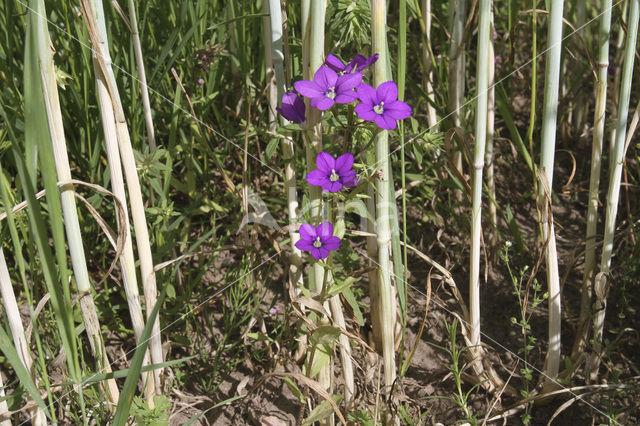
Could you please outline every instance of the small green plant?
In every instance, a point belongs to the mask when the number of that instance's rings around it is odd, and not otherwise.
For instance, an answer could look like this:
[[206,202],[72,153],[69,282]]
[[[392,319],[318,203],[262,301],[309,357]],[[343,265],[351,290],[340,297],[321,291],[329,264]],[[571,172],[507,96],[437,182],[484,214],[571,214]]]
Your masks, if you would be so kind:
[[439,398],[448,400],[454,402],[463,412],[465,417],[458,422],[468,423],[474,426],[477,424],[477,420],[471,410],[468,403],[469,397],[478,385],[475,385],[465,393],[462,388],[462,374],[466,368],[466,363],[460,364],[461,355],[469,348],[467,346],[458,349],[456,345],[456,340],[458,323],[458,319],[455,317],[451,324],[445,322],[445,326],[447,330],[449,337],[450,348],[440,346],[430,343],[434,346],[446,352],[450,357],[452,361],[448,367],[453,376],[456,386],[456,392],[452,397],[448,396],[436,396],[431,398]]
[[[518,275],[513,274],[509,261],[509,250],[512,245],[508,240],[501,249],[500,256],[505,263],[519,303],[519,314],[520,318],[512,317],[510,320],[512,324],[519,326],[523,337],[523,345],[518,351],[524,362],[524,366],[520,369],[523,379],[523,384],[524,388],[520,391],[522,396],[526,398],[530,397],[530,384],[533,379],[533,370],[529,363],[529,355],[532,349],[534,349],[537,339],[531,333],[530,320],[534,309],[542,303],[548,298],[548,293],[543,291],[537,279],[525,280],[529,267],[525,266],[521,269]],[[530,412],[531,404],[527,404],[525,411],[520,417],[524,425],[529,424],[531,417]],[[531,291],[533,291],[533,296],[529,307],[529,302]]]
[[169,424],[169,411],[171,408],[171,404],[165,396],[159,396],[155,395],[153,399],[155,407],[152,410],[142,397],[138,396],[134,397],[133,403],[131,408],[130,415],[134,417],[138,425],[158,426],[167,425]]

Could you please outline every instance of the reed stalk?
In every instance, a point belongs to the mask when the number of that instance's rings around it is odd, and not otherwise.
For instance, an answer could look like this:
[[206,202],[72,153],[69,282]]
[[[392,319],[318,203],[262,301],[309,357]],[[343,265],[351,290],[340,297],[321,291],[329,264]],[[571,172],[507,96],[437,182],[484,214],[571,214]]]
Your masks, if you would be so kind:
[[129,18],[129,22],[132,36],[136,63],[141,92],[148,141],[151,152],[155,151],[156,147],[155,135],[152,115],[151,110],[144,62],[139,34],[138,30],[137,15],[133,0],[128,0]]
[[[489,65],[489,56],[485,52],[489,51],[490,37],[491,0],[480,0],[479,5],[478,43],[477,70],[476,74],[477,88],[477,99],[475,133],[474,170],[472,185],[471,245],[471,255],[469,288],[470,300],[470,322],[469,329],[471,345],[479,348],[481,343],[480,328],[480,269],[482,201],[483,177],[484,160],[487,134]],[[479,361],[477,368],[481,368]]]
[[619,96],[619,108],[616,127],[616,136],[614,148],[614,168],[610,170],[605,217],[604,237],[600,265],[600,272],[595,280],[595,314],[593,326],[593,352],[587,367],[591,382],[597,380],[600,361],[602,355],[603,333],[608,291],[610,284],[610,273],[613,242],[623,167],[623,163],[626,151],[625,139],[635,56],[638,28],[640,0],[630,0],[627,30]]
[[[9,412],[8,405],[6,400],[4,400],[5,396],[6,396],[4,388],[4,383],[0,372],[0,399],[4,399],[0,403],[0,416],[8,416]],[[5,420],[0,421],[0,426],[11,426],[10,417]],[[2,253],[0,253],[0,257],[3,257]]]
[[[5,315],[10,328],[13,339],[14,346],[23,365],[29,373],[34,383],[38,383],[33,365],[33,361],[25,335],[24,327],[22,321],[10,278],[4,254],[0,246],[0,290],[2,297]],[[45,412],[39,406],[35,406],[30,411],[31,420],[34,425],[46,425],[47,423]],[[1,407],[4,412],[8,411],[5,400],[4,407]],[[8,210],[11,206],[5,206]]]
[[575,361],[586,345],[590,321],[592,293],[595,269],[597,218],[599,198],[599,187],[601,170],[606,111],[606,100],[608,81],[609,48],[612,0],[604,0],[602,7],[604,12],[600,18],[599,37],[599,47],[593,134],[587,218],[585,255],[580,311],[577,330],[577,335],[573,345],[571,357]]
[[435,107],[435,95],[433,85],[433,72],[434,60],[431,45],[431,22],[432,24],[431,0],[422,0],[422,6],[421,10],[422,18],[422,25],[425,41],[423,53],[423,58],[426,68],[424,75],[424,87],[427,97],[427,123],[431,131],[438,132],[437,128],[438,120]]
[[[100,8],[94,8],[98,12],[95,16],[99,32],[93,35],[93,39],[102,41],[100,54],[94,57],[98,62],[106,81],[109,95],[112,101],[117,140],[128,191],[135,234],[145,301],[147,319],[149,317],[157,299],[156,275],[154,270],[144,204],[134,155],[124,111],[114,75],[108,50],[108,41],[106,29],[106,24],[100,1],[96,0],[91,0],[94,5],[100,3]],[[149,343],[151,360],[154,364],[163,364],[163,358],[159,321],[156,317]],[[163,368],[153,370],[155,394],[162,395]]]
[[[625,39],[625,32],[624,28],[627,27],[627,22],[621,22],[622,25],[618,25],[618,30],[615,47],[614,62],[613,62],[615,69],[614,74],[612,96],[611,109],[610,113],[611,117],[617,117],[619,100],[620,84],[622,71],[621,62],[623,54],[623,46]],[[616,128],[614,127],[611,132],[609,142],[609,170],[614,169],[614,149],[616,137]],[[629,2],[627,0],[623,0],[623,5],[621,13],[620,21],[624,21],[624,17],[628,15]]]
[[[587,99],[583,91],[579,91],[576,98],[573,117],[574,121],[574,129],[578,136],[582,133],[586,121],[584,120],[587,103]],[[586,17],[586,9],[587,1],[578,1],[575,5],[575,27],[580,28],[575,35],[578,39],[578,43],[584,41],[586,46],[587,44],[585,39],[586,33],[585,23]],[[573,58],[573,63],[575,67],[573,74],[574,79],[581,79],[584,77],[584,73],[582,69],[583,64],[578,60],[579,58]]]
[[[285,91],[287,84],[284,71],[283,36],[282,13],[280,0],[270,0],[264,3],[265,13],[269,13],[269,18],[265,18],[265,28],[267,32],[265,35],[266,63],[267,70],[266,75],[269,88],[269,128],[271,133],[275,135],[277,124],[276,108]],[[282,157],[285,163],[285,187],[287,199],[287,211],[289,219],[289,235],[292,254],[291,255],[290,277],[293,283],[296,283],[296,291],[299,292],[304,283],[301,271],[302,265],[302,253],[295,245],[300,237],[294,225],[298,223],[298,209],[297,182],[295,172],[294,143],[291,134],[284,134],[281,140]],[[283,126],[289,122],[283,117],[279,117]]]
[[[382,345],[384,372],[384,381],[383,394],[388,398],[392,396],[392,387],[396,377],[394,341],[395,317],[393,310],[394,303],[391,279],[391,263],[390,259],[391,243],[391,234],[389,206],[396,201],[390,198],[390,185],[391,187],[389,154],[388,131],[381,129],[376,138],[376,165],[381,171],[381,177],[376,183],[376,226],[378,258],[378,281],[380,301],[380,316],[382,332]],[[388,80],[387,70],[388,66],[386,31],[386,0],[372,0],[371,4],[372,22],[372,51],[380,55],[374,67],[373,80],[375,87]]]
[[[489,220],[493,230],[490,239],[490,246],[494,249],[497,241],[497,214],[496,197],[495,178],[494,155],[495,112],[496,107],[495,100],[495,58],[493,41],[490,38],[488,53],[488,83],[487,114],[487,124],[485,158],[485,164],[487,172],[487,185],[490,201],[488,205]],[[493,13],[491,13],[492,17],[493,20]]]
[[[111,369],[102,338],[98,316],[93,298],[86,262],[75,200],[75,192],[72,184],[66,184],[61,187],[60,195],[66,233],[74,274],[79,295],[81,311],[91,350],[98,364],[99,370],[110,373]],[[41,71],[44,100],[56,169],[58,180],[65,183],[72,179],[68,158],[61,112],[49,35],[44,15],[39,15],[40,25],[40,36],[38,52],[39,64]],[[105,388],[110,402],[117,406],[119,391],[114,379],[109,379]],[[42,9],[44,13],[44,2],[40,0]]]
[[552,209],[552,189],[555,148],[558,100],[562,45],[562,36],[563,0],[551,0],[548,26],[548,47],[545,74],[541,156],[539,173],[538,204],[541,211],[541,221],[542,235],[546,248],[545,253],[547,269],[549,316],[548,328],[549,340],[544,371],[545,375],[545,390],[554,385],[557,378],[560,363],[561,345],[561,299],[555,233]]
[[[326,5],[324,0],[310,0],[310,2],[303,2],[302,7],[303,61],[303,71],[304,79],[311,79],[315,72],[324,63],[324,51],[325,9]],[[307,173],[316,168],[315,161],[317,156],[322,150],[322,112],[315,108],[310,107],[308,99],[305,99],[307,115],[307,127],[303,133],[307,166]],[[323,221],[322,194],[322,188],[315,186],[309,186],[309,211],[311,219],[316,226]],[[321,265],[314,262],[309,274],[309,284],[311,289],[321,294],[324,293],[325,268]],[[322,367],[318,375],[318,381],[322,388],[331,392],[333,379],[332,375],[333,365],[332,356]],[[324,424],[333,424],[335,419],[331,416],[321,423]],[[319,323],[327,323],[327,318],[321,318]]]
[[[104,14],[101,0],[83,0],[81,4],[94,51],[93,60],[97,91],[111,182],[114,195],[118,198],[124,210],[124,223],[118,223],[119,228],[127,230],[120,260],[123,282],[136,343],[140,345],[144,322],[138,288],[126,196],[118,143],[118,135],[112,95],[114,91],[109,88],[111,83],[106,74],[111,64],[104,20]],[[155,392],[154,375],[145,372],[142,376],[143,382],[143,392],[148,403],[153,404],[153,396]],[[144,356],[143,365],[150,365],[150,358],[148,353]]]
[[[452,127],[461,127],[461,118],[464,101],[465,85],[466,55],[465,50],[463,45],[466,13],[466,0],[450,0],[449,4],[450,22],[450,30],[451,38],[448,56],[449,60],[449,107]],[[463,169],[462,152],[456,149],[452,158],[453,165],[460,173],[464,177]],[[460,202],[463,198],[462,191],[456,191],[456,197]]]

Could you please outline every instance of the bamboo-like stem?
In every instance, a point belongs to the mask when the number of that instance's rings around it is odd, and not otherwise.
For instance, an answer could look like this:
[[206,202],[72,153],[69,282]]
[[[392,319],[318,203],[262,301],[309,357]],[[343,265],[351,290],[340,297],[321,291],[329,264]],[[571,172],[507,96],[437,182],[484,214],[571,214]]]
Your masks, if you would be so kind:
[[616,128],[616,137],[614,149],[614,167],[610,172],[609,186],[607,194],[607,199],[603,246],[600,264],[600,272],[596,278],[595,285],[595,315],[593,329],[593,353],[587,368],[591,381],[597,380],[599,364],[602,350],[603,334],[607,297],[610,275],[611,259],[613,248],[613,242],[621,182],[621,178],[626,148],[625,143],[626,131],[635,56],[638,28],[640,0],[630,0],[629,15],[619,98],[619,109]]
[[[354,371],[351,353],[350,341],[348,337],[341,333],[338,339],[341,361],[343,375],[343,379],[345,383],[345,395],[344,404],[347,411],[351,411],[354,406],[355,385],[354,378]],[[346,324],[344,317],[343,310],[339,295],[334,295],[329,300],[332,318],[336,325],[345,330]]]
[[493,229],[491,239],[491,246],[495,248],[497,223],[497,214],[495,180],[494,163],[494,144],[495,122],[495,88],[494,84],[495,80],[495,58],[493,42],[490,39],[488,53],[488,80],[487,117],[487,124],[485,158],[485,165],[487,172],[487,185],[491,202],[488,203],[489,219]]
[[[108,42],[104,15],[101,7],[97,14],[99,36],[104,44],[97,59],[107,82],[107,87],[112,103],[116,127],[118,145],[124,170],[129,197],[139,259],[145,302],[147,319],[149,317],[157,298],[156,276],[154,271],[148,229],[145,214],[145,209],[138,177],[136,164],[124,111],[119,94],[108,51]],[[155,364],[163,363],[163,357],[159,321],[157,317],[154,322],[150,342],[151,361]],[[153,370],[155,393],[158,395],[162,394],[162,386],[163,368]],[[94,3],[102,3],[97,0],[93,0]]]
[[577,330],[577,335],[573,345],[571,357],[575,360],[585,347],[588,335],[593,283],[595,267],[596,247],[597,216],[599,199],[599,188],[601,169],[601,162],[605,125],[607,88],[608,82],[609,48],[612,0],[603,0],[603,12],[600,18],[599,37],[599,47],[593,134],[587,219],[585,256],[580,311]]
[[[112,95],[113,91],[109,90],[110,83],[106,70],[111,64],[106,35],[106,27],[104,23],[104,14],[101,0],[82,0],[82,6],[86,24],[91,38],[94,51],[93,63],[96,76],[96,84],[104,134],[112,187],[114,195],[119,199],[124,211],[124,223],[117,224],[127,230],[120,261],[124,285],[136,343],[139,344],[144,327],[144,321],[141,306],[137,281],[127,205],[120,155]],[[148,403],[153,404],[153,396],[155,392],[154,375],[147,373],[142,373],[145,397]],[[150,365],[150,359],[147,351],[142,365]]]
[[[270,0],[264,3],[265,12],[270,13],[270,18],[265,18],[265,28],[268,32],[265,36],[267,79],[270,106],[269,111],[269,124],[270,132],[275,133],[277,123],[276,108],[285,91],[286,83],[284,69],[282,13],[280,0]],[[291,135],[284,135],[281,142],[282,156],[285,163],[285,184],[287,200],[287,209],[289,220],[289,234],[292,253],[291,257],[290,276],[297,286],[298,292],[303,284],[303,278],[301,273],[302,261],[301,251],[295,245],[300,237],[294,226],[298,221],[298,199],[297,195],[294,154],[294,142]],[[287,120],[281,116],[281,123],[286,126]]]
[[433,61],[431,45],[431,24],[432,20],[431,11],[431,0],[422,0],[422,24],[425,37],[425,44],[423,52],[424,60],[426,66],[426,70],[424,78],[424,86],[427,97],[427,124],[432,131],[437,132],[438,130],[437,126],[438,120],[435,107],[435,96],[433,86]]
[[477,99],[475,132],[474,172],[472,184],[471,246],[470,281],[469,291],[470,297],[470,335],[471,345],[479,347],[481,343],[480,338],[480,270],[481,228],[482,180],[487,133],[488,80],[488,63],[489,55],[484,54],[489,50],[491,0],[480,0],[479,5],[478,43],[477,49],[478,53],[476,78],[477,84]]
[[[619,97],[622,68],[620,65],[620,61],[623,53],[623,46],[625,38],[625,33],[624,28],[627,27],[627,22],[623,22],[618,28],[619,28],[616,41],[614,61],[613,63],[615,68],[612,92],[611,109],[610,113],[613,118],[617,117],[618,111]],[[616,137],[616,128],[614,127],[611,132],[609,143],[609,170],[614,169],[614,149]],[[620,20],[623,21],[628,12],[629,2],[624,0]]]
[[[376,225],[379,269],[378,273],[380,301],[380,315],[382,331],[382,345],[384,372],[384,383],[383,394],[390,398],[393,384],[396,376],[394,341],[395,317],[393,311],[394,304],[391,280],[390,256],[391,244],[391,235],[389,211],[389,205],[395,200],[389,200],[390,192],[390,171],[388,137],[388,131],[381,129],[376,138],[376,163],[381,170],[381,178],[376,183]],[[386,0],[372,0],[371,4],[372,20],[372,51],[380,55],[379,60],[375,63],[373,80],[376,87],[387,80],[387,65],[388,61],[386,43]]]
[[[466,0],[450,0],[449,8],[450,16],[450,26],[451,42],[449,50],[449,108],[453,127],[461,127],[461,115],[464,102],[465,84],[466,56],[462,43],[463,43],[466,13]],[[463,169],[462,154],[461,150],[455,150],[452,161],[455,168],[463,175]],[[463,198],[462,191],[456,191],[456,197],[460,202]]]
[[[3,415],[8,415],[9,411],[7,402],[8,401],[4,400],[0,402],[0,415],[5,416]],[[3,383],[1,372],[0,375],[0,398],[4,398],[5,397],[4,382]],[[7,418],[7,419],[0,422],[0,426],[11,426],[11,422],[9,418]],[[0,253],[0,257],[3,257],[2,253]]]
[[[585,123],[584,118],[587,104],[587,100],[582,91],[577,94],[574,112],[574,129],[579,136],[582,131]],[[576,8],[576,16],[575,27],[580,28],[577,33],[579,40],[584,40],[586,33],[584,26],[586,18],[586,7],[587,1],[578,1],[575,6]],[[583,78],[581,68],[582,64],[574,59],[575,69],[573,73],[574,78]]]
[[[302,28],[303,32],[303,61],[309,60],[303,63],[303,74],[310,79],[323,63],[324,59],[325,0],[311,0],[309,4],[303,6]],[[322,150],[322,112],[310,106],[308,100],[305,100],[307,108],[307,128],[304,133],[306,150],[307,172],[311,171],[316,168],[315,161],[317,156]],[[322,221],[322,189],[312,185],[309,189],[309,210],[312,221],[317,225]],[[319,263],[314,263],[309,275],[309,282],[312,289],[322,294],[325,284],[325,270]],[[331,357],[328,362],[324,365],[318,374],[318,381],[323,388],[330,391],[332,384],[333,361]],[[330,425],[334,424],[334,418],[331,416],[322,423]],[[304,58],[306,49],[308,57]],[[320,319],[321,323],[328,320]]]
[[559,370],[561,349],[561,300],[556,243],[551,201],[555,147],[559,85],[562,43],[562,32],[563,0],[552,0],[548,28],[548,49],[545,73],[544,104],[543,111],[542,144],[539,175],[538,202],[541,212],[541,223],[543,239],[546,243],[546,254],[549,314],[549,340],[545,368],[545,388],[554,385]]
[[[35,384],[38,383],[33,366],[33,362],[27,341],[26,340],[24,328],[10,278],[4,254],[0,246],[0,291],[2,295],[4,310],[10,328],[14,343],[15,348],[23,365],[30,374]],[[34,425],[47,425],[45,412],[37,405],[30,411],[32,421]]]
[[130,27],[132,34],[135,57],[140,85],[148,140],[151,153],[156,150],[156,145],[153,121],[152,117],[144,62],[139,34],[138,30],[137,15],[133,0],[128,0],[129,18]]
[[[69,184],[60,188],[60,195],[68,244],[74,273],[79,294],[81,311],[91,349],[101,371],[110,373],[111,369],[102,338],[98,316],[91,291],[91,286],[86,263],[73,186]],[[64,131],[52,54],[50,47],[51,43],[47,29],[44,15],[39,15],[42,41],[39,45],[38,54],[41,71],[44,99],[56,168],[57,176],[59,181],[68,181],[72,179],[67,153]],[[115,379],[108,379],[106,385],[107,397],[114,407],[117,405],[119,393]],[[44,2],[40,0],[41,4],[41,10],[44,10]]]

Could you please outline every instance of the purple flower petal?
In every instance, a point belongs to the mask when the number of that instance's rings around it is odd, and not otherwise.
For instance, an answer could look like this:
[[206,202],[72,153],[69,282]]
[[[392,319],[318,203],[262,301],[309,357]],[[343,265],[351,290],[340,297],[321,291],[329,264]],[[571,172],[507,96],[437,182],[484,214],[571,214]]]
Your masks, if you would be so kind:
[[356,88],[362,81],[362,73],[353,73],[351,74],[346,74],[339,77],[336,83],[336,92],[338,93]]
[[340,247],[341,241],[341,239],[335,236],[330,236],[325,240],[321,240],[322,242],[322,247],[327,249],[328,250],[336,250]]
[[377,99],[377,94],[375,89],[369,85],[365,83],[360,83],[357,87],[357,93],[358,97],[364,104],[368,104],[372,107],[378,104]]
[[312,106],[322,111],[326,110],[332,107],[335,103],[335,99],[332,99],[325,96],[321,96],[323,97],[316,97],[311,99],[310,104]]
[[317,228],[317,236],[320,237],[321,241],[333,235],[333,226],[331,222],[322,222]]
[[329,181],[328,175],[321,170],[317,169],[310,172],[306,175],[306,179],[309,184],[313,186],[321,186],[326,183],[325,182]]
[[328,257],[329,253],[330,250],[323,246],[318,249],[319,253],[319,257],[315,259],[323,259],[327,257]]
[[357,113],[358,117],[364,120],[369,121],[373,121],[378,114],[373,110],[373,105],[364,102],[356,105],[355,112]]
[[335,164],[335,168],[339,175],[341,176],[344,174],[348,173],[351,169],[353,165],[354,161],[354,156],[350,153],[345,153],[336,159]]
[[299,250],[304,251],[309,251],[313,249],[314,247],[313,242],[308,241],[301,239],[296,242],[295,245]]
[[325,64],[332,69],[337,72],[341,72],[345,71],[345,65],[339,58],[332,54],[329,54],[325,60]]
[[[361,55],[356,55],[356,57],[360,56],[358,64],[357,62],[356,72],[359,72],[371,65],[377,61],[379,57],[379,53],[375,53],[367,59],[366,59]],[[356,59],[355,57],[354,60]]]
[[282,102],[282,107],[277,107],[276,109],[282,116],[291,121],[300,124],[306,121],[305,112],[305,105],[303,100],[298,95],[293,92],[288,92],[283,95]]
[[388,104],[385,103],[384,108],[384,114],[387,115],[396,120],[401,120],[406,118],[412,115],[412,108],[406,103],[402,101],[395,101]]
[[328,177],[331,173],[331,171],[335,169],[335,159],[329,154],[324,152],[320,152],[316,158],[316,162],[318,169],[322,171]]
[[398,89],[396,83],[392,81],[387,81],[378,86],[377,91],[378,99],[386,103],[390,103],[397,100],[398,94]]
[[377,114],[374,120],[376,124],[377,125],[382,129],[388,130],[392,130],[396,128],[397,124],[395,120],[389,116],[384,114]]
[[343,185],[343,188],[347,189],[350,188],[356,187],[358,183],[358,179],[357,176],[354,171],[353,176],[349,177],[341,178],[340,180]]
[[317,260],[318,260],[323,258],[327,256],[322,257],[320,250],[320,249],[314,246],[310,249],[310,251],[312,256]]
[[332,182],[328,179],[322,186],[322,187],[324,191],[332,193],[340,191],[342,188],[342,184],[338,181]]
[[299,232],[301,238],[301,242],[303,240],[310,242],[314,242],[312,241],[316,239],[317,235],[318,237],[316,228],[309,224],[305,223],[300,226],[298,233]]
[[318,86],[315,82],[306,80],[303,80],[294,82],[294,88],[302,95],[308,98],[315,98],[319,96],[323,96],[324,92],[321,87]]
[[339,181],[344,185],[350,182],[354,179],[356,175],[356,171],[352,170],[349,171],[345,173],[340,173],[340,179]]
[[338,76],[336,72],[330,68],[326,66],[321,66],[314,75],[314,82],[324,91],[330,87],[335,87],[337,82]]
[[350,92],[345,92],[337,94],[335,98],[335,102],[341,104],[347,104],[353,102],[357,100],[357,95],[355,91],[351,90]]

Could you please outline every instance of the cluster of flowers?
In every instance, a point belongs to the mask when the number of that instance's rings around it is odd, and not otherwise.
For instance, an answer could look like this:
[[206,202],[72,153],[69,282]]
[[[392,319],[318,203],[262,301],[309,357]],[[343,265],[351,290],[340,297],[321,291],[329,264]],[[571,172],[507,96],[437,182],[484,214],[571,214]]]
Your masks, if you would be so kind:
[[[311,186],[320,186],[326,192],[336,192],[356,186],[357,182],[356,172],[352,168],[355,160],[351,153],[345,153],[336,159],[328,153],[320,152],[316,159],[317,168],[307,174],[306,179]],[[329,222],[323,222],[317,227],[307,223],[302,224],[299,229],[300,240],[296,242],[296,247],[303,251],[309,251],[316,260],[327,258],[330,251],[336,250],[340,247],[341,239],[333,234],[333,225]]]
[[[380,84],[377,89],[363,82],[363,71],[378,60],[378,53],[368,58],[358,54],[346,65],[337,57],[330,53],[323,64],[315,73],[313,80],[302,80],[294,83],[294,87],[299,94],[310,99],[310,106],[322,111],[326,111],[336,104],[348,104],[359,99],[360,103],[354,109],[361,120],[372,121],[381,129],[390,130],[395,129],[397,125],[396,121],[409,117],[412,113],[411,107],[404,102],[398,100],[398,89],[395,82],[389,81]],[[356,171],[352,170],[354,159],[352,153],[346,153],[336,158],[322,151],[316,158],[317,169],[307,174],[306,179],[311,186],[320,186],[325,192],[336,192],[355,187],[357,183]],[[302,251],[308,251],[317,260],[323,259],[329,256],[330,251],[336,250],[340,247],[341,239],[333,234],[333,225],[329,222],[323,222],[316,227],[306,222],[299,227],[300,240],[296,242],[296,247]],[[276,108],[286,119],[299,124],[304,124],[306,120],[306,108],[303,99],[292,91],[284,94],[281,107]]]
[[[398,89],[396,83],[392,81],[388,81],[381,84],[375,89],[362,81],[362,72],[378,60],[378,53],[368,58],[358,54],[346,65],[333,54],[329,54],[322,66],[315,72],[313,80],[302,80],[294,83],[294,87],[299,94],[310,99],[310,105],[322,111],[328,110],[335,104],[348,104],[359,99],[360,103],[356,106],[355,111],[362,120],[375,122],[378,127],[387,130],[396,129],[397,121],[409,117],[412,113],[412,109],[407,103],[398,100]],[[282,107],[276,109],[288,120],[301,124],[305,122],[305,103],[295,92],[287,92],[282,98]]]

